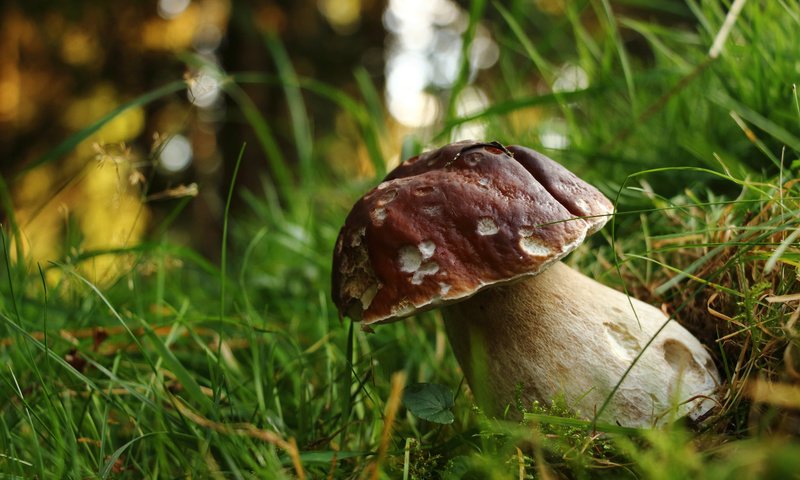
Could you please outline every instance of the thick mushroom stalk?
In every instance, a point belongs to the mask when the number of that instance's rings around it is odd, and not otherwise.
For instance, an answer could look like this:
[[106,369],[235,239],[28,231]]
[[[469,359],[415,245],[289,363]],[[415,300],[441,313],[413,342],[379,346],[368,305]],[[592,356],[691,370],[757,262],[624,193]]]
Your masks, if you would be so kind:
[[[720,382],[711,357],[695,337],[656,308],[601,284],[559,262],[538,275],[515,283],[485,290],[465,301],[447,306],[443,311],[451,345],[473,391],[480,404],[498,414],[517,399],[527,409],[535,399],[545,404],[560,396],[584,418],[593,418],[625,373],[631,368],[599,418],[609,423],[635,427],[655,426],[678,417],[698,418],[715,405],[709,396]],[[511,408],[512,417],[519,414]]]

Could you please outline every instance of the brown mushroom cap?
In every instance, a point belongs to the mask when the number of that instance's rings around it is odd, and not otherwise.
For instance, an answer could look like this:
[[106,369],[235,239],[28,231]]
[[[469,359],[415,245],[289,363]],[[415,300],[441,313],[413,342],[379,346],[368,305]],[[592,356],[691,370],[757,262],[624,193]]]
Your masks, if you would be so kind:
[[409,159],[392,171],[381,184],[370,191],[355,204],[340,232],[334,251],[332,282],[333,299],[341,314],[369,323],[393,321],[420,311],[464,299],[494,284],[510,282],[537,273],[562,258],[582,243],[585,237],[601,228],[613,211],[613,205],[602,193],[547,157],[525,147],[469,141],[454,143]]

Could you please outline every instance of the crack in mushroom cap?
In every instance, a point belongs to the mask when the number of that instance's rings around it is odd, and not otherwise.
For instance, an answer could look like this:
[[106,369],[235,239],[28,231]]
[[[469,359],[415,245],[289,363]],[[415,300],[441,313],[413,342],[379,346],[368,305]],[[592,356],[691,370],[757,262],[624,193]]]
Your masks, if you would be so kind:
[[547,157],[525,147],[466,141],[451,144],[406,160],[355,204],[342,227],[333,260],[332,283],[333,299],[341,314],[366,323],[389,322],[417,312],[464,299],[491,285],[506,283],[538,273],[576,248],[589,235],[600,229],[613,211],[613,205],[602,193]]

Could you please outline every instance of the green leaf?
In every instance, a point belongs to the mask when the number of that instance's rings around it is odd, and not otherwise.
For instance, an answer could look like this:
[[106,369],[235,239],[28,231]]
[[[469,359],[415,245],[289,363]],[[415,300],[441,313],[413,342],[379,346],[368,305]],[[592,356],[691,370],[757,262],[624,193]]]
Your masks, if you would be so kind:
[[450,410],[454,404],[454,395],[452,391],[449,387],[443,385],[430,383],[419,383],[409,385],[404,389],[403,402],[404,406],[414,415],[425,420],[435,423],[444,424],[448,424],[454,422],[454,416]]

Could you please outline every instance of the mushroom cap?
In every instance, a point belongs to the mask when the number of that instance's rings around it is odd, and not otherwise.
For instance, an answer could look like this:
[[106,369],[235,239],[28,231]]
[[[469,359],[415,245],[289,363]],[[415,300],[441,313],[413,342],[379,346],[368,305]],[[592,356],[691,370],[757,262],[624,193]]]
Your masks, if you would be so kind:
[[333,256],[332,295],[340,313],[367,324],[393,321],[418,312],[465,299],[485,288],[514,281],[540,272],[572,251],[589,235],[600,229],[614,211],[611,202],[595,188],[549,158],[526,147],[464,140],[408,159],[387,175],[385,180],[355,203],[339,234]]

